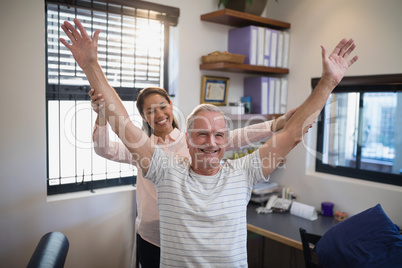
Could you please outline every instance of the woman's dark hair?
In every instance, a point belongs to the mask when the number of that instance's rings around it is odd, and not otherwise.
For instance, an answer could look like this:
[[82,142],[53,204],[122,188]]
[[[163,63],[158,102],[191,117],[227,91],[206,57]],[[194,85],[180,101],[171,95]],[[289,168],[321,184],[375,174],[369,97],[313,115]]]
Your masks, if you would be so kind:
[[[138,95],[136,105],[139,112],[143,118],[143,124],[142,128],[145,133],[149,136],[151,136],[154,132],[150,125],[148,123],[144,118],[145,118],[143,111],[144,106],[144,102],[147,97],[152,94],[157,94],[165,98],[169,104],[170,106],[171,102],[169,95],[163,88],[153,87],[149,87],[141,90]],[[181,129],[180,128],[177,120],[173,115],[173,120],[172,124],[173,128]]]

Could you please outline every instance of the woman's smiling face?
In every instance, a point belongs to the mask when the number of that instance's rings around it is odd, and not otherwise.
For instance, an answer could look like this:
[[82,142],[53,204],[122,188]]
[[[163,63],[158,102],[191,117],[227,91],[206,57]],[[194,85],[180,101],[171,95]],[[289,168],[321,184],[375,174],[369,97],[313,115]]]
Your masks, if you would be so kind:
[[143,112],[145,119],[154,131],[154,134],[163,138],[173,130],[173,110],[171,104],[162,96],[156,93],[150,95],[145,98],[143,108]]

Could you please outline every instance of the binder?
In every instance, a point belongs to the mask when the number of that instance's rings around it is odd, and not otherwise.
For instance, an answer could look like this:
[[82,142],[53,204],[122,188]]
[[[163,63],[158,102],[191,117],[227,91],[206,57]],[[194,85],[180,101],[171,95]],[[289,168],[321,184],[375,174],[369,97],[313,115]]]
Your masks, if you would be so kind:
[[250,77],[244,79],[244,89],[243,96],[251,97],[251,112],[254,114],[268,114],[269,112],[270,95],[269,80],[271,78],[265,77]]
[[280,113],[281,99],[281,79],[279,78],[275,78],[275,95],[274,112],[275,114],[279,114]]
[[277,55],[278,37],[278,31],[276,30],[272,30],[271,28],[271,35],[270,50],[270,54],[269,67],[276,67],[277,63]]
[[278,31],[277,54],[277,60],[276,67],[281,68],[283,68],[283,55],[284,37],[284,33],[282,31]]
[[261,102],[261,114],[268,114],[268,109],[269,87],[268,80],[266,79],[262,81],[261,88],[261,95],[262,93]]
[[275,84],[276,78],[269,78],[269,90],[268,107],[268,114],[274,114],[274,110],[275,94],[275,90],[276,82]]
[[284,114],[285,112],[286,114],[287,100],[288,82],[287,78],[281,78],[281,87],[280,108],[280,113]]
[[283,46],[283,68],[289,68],[289,58],[290,40],[290,36],[289,32],[284,31],[283,33],[284,37]]
[[241,54],[246,56],[244,62],[246,64],[257,65],[258,37],[258,28],[260,27],[250,25],[246,27],[238,28],[230,30],[228,36],[228,53]]
[[271,47],[271,29],[267,28],[264,28],[265,32],[264,37],[264,58],[263,65],[265,66],[269,66],[270,51]]
[[264,52],[265,34],[265,28],[263,27],[258,27],[257,36],[257,65],[263,66],[264,64],[264,56],[265,50]]

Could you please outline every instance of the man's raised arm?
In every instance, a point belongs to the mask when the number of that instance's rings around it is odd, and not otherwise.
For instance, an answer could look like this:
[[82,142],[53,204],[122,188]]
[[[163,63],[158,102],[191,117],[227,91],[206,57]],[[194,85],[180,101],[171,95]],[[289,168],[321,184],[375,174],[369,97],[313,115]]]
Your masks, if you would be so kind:
[[321,79],[312,93],[289,120],[281,132],[262,146],[259,151],[262,164],[262,170],[265,177],[269,175],[286,155],[302,140],[303,136],[307,129],[315,120],[324,106],[329,96],[335,87],[339,84],[347,70],[359,57],[355,55],[350,61],[346,61],[348,57],[355,48],[354,39],[343,39],[335,48],[331,54],[327,57],[327,50],[321,45],[322,55],[323,70]]
[[90,84],[91,88],[95,89],[95,94],[101,93],[105,102],[104,112],[107,119],[114,132],[118,135],[121,140],[132,153],[135,160],[141,159],[143,161],[138,161],[145,174],[149,166],[149,162],[152,157],[154,149],[151,145],[149,138],[142,130],[134,126],[129,117],[128,114],[115,90],[110,86],[105,75],[102,70],[98,62],[97,50],[97,46],[100,30],[96,30],[92,40],[81,23],[77,18],[73,20],[78,29],[75,29],[70,23],[65,22],[61,27],[70,39],[72,44],[61,38],[60,40],[72,53],[77,63],[83,70]]

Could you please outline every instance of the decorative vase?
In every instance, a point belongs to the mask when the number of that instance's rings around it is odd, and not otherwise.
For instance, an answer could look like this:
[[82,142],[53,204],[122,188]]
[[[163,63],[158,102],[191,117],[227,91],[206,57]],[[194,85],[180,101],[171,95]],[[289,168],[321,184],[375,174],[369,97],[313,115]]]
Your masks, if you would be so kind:
[[251,6],[247,1],[248,0],[229,0],[227,4],[226,3],[226,8],[244,12],[247,13],[256,15],[260,16],[265,8],[266,4],[267,4],[267,0],[253,0],[253,2]]

